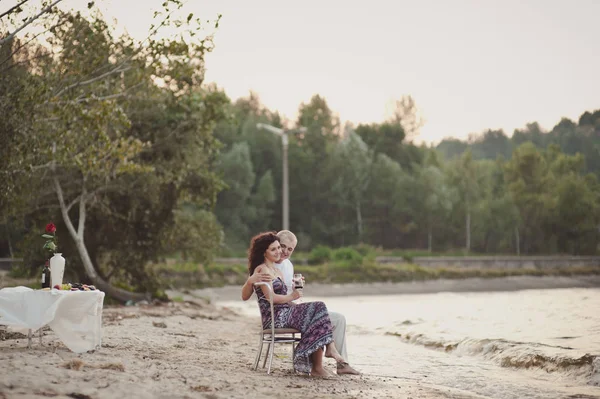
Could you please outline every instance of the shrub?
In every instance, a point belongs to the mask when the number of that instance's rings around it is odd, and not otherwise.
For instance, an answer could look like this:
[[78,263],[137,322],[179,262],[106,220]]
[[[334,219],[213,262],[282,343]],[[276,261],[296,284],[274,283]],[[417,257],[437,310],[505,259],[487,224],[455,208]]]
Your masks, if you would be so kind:
[[338,261],[348,261],[352,264],[361,264],[363,256],[359,253],[356,249],[348,247],[337,248],[333,253],[333,260]]
[[308,260],[309,264],[315,265],[318,264],[322,264],[331,260],[332,256],[332,249],[326,246],[320,245],[312,249],[309,255]]
[[376,248],[375,247],[368,244],[361,243],[350,247],[356,250],[360,255],[364,257],[368,257],[375,256],[376,252]]

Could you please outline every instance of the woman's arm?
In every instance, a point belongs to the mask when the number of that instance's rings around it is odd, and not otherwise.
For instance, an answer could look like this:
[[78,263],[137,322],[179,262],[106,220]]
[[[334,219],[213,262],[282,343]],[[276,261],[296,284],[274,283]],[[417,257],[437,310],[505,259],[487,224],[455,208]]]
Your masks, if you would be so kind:
[[288,303],[297,299],[302,296],[302,292],[294,289],[291,294],[282,295],[273,293],[272,285],[270,283],[271,289],[264,286],[261,286],[263,293],[268,300],[271,294],[273,295],[273,304],[281,304]]
[[[290,302],[299,298],[303,295],[300,291],[294,290],[290,293],[285,295],[275,294],[273,288],[271,281],[270,284],[270,289],[263,285],[261,287],[263,293],[267,299],[270,299],[270,295],[273,295],[273,304],[282,304]],[[262,267],[259,266],[255,272],[262,272]],[[275,276],[271,276],[272,279]]]

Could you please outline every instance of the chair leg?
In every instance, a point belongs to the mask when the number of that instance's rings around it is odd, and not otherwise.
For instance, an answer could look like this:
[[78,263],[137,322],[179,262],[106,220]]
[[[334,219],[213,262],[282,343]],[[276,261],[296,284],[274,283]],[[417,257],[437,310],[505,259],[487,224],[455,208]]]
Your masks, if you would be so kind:
[[275,349],[274,340],[274,336],[270,345],[271,348],[269,358],[269,363],[268,367],[267,374],[270,374],[272,364],[274,353],[274,347]]
[[263,345],[264,338],[262,333],[260,334],[259,335],[259,345],[257,355],[253,366],[253,370],[257,370],[261,355],[262,355]]
[[295,332],[294,334],[293,332],[292,337],[294,340],[294,342],[292,344],[292,364],[293,366],[294,358],[296,349]]
[[271,344],[269,341],[267,348],[267,351],[264,359],[262,368],[265,368],[266,366],[267,360],[272,349]]

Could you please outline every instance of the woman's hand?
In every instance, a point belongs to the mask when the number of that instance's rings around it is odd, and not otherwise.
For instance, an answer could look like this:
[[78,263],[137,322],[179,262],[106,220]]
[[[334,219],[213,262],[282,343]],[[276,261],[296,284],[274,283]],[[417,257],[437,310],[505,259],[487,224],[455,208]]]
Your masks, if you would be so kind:
[[299,299],[303,296],[303,294],[302,290],[297,290],[294,288],[292,288],[292,293],[290,294],[291,300],[291,301]]

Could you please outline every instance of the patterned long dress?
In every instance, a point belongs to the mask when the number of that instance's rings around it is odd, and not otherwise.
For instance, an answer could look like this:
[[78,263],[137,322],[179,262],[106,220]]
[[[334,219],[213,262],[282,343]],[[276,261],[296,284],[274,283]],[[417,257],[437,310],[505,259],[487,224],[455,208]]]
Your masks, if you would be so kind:
[[[301,331],[301,338],[295,350],[293,361],[295,370],[302,373],[310,373],[312,366],[310,355],[333,341],[333,328],[326,305],[322,302],[316,300],[315,302],[274,304],[275,328],[293,328]],[[271,328],[270,303],[263,293],[260,287],[254,287],[257,296],[264,330]],[[275,294],[287,295],[287,288],[278,276],[272,283]]]

